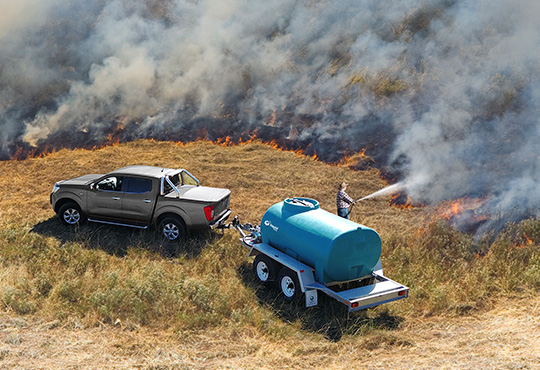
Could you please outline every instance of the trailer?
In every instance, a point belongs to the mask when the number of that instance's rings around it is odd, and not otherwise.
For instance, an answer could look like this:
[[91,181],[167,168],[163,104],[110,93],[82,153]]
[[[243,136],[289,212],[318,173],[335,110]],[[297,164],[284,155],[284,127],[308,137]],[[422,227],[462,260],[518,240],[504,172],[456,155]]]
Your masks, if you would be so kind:
[[267,284],[275,281],[286,300],[299,300],[303,295],[306,307],[318,306],[318,293],[321,292],[346,305],[350,313],[408,297],[409,288],[384,276],[380,256],[380,236],[373,230],[320,209],[317,200],[305,198],[292,198],[276,204],[268,209],[263,218],[261,226],[240,223],[237,216],[230,225],[239,231],[241,244],[249,250],[248,257],[254,256],[253,271],[258,280]]

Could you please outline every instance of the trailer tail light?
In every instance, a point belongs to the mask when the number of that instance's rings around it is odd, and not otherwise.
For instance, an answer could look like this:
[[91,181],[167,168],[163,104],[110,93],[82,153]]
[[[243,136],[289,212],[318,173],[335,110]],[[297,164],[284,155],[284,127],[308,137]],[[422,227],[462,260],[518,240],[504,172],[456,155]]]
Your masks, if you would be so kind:
[[401,290],[398,294],[398,296],[403,296],[407,293],[406,292],[404,289],[402,292]]
[[208,221],[212,221],[214,218],[214,207],[215,206],[212,205],[204,207],[204,210],[206,218]]

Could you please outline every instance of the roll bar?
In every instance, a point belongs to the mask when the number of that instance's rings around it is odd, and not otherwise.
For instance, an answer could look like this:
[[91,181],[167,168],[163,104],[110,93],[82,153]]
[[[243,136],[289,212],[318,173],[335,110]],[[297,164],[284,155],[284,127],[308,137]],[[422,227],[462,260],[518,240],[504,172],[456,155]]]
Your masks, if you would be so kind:
[[196,186],[200,186],[200,183],[198,179],[185,169],[179,169],[171,171],[170,171],[164,174],[164,175],[160,180],[160,194],[165,196],[164,191],[164,185],[166,181],[176,193],[178,198],[180,195],[178,188],[174,185],[170,179],[170,177],[177,175],[181,175],[182,185],[184,184],[184,179],[183,174],[185,174],[195,181],[196,185]]

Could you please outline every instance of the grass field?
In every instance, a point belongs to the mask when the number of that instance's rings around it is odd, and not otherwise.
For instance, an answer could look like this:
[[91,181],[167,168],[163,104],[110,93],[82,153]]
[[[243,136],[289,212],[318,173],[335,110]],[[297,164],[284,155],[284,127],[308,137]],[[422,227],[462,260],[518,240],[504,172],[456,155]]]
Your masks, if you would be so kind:
[[[250,262],[236,232],[198,233],[171,258],[153,232],[93,224],[70,230],[59,224],[48,200],[54,182],[88,173],[104,173],[126,165],[143,164],[188,169],[205,185],[231,188],[231,209],[244,222],[258,223],[269,206],[293,195],[318,199],[322,208],[334,212],[336,186],[341,181],[348,181],[351,197],[360,198],[386,186],[376,169],[352,171],[358,157],[331,166],[311,158],[256,142],[233,146],[201,142],[182,144],[144,140],[92,150],[59,151],[40,158],[0,162],[0,303],[2,310],[3,343],[0,352],[0,366],[28,368],[38,367],[201,368],[221,366],[233,368],[263,368],[340,367],[351,361],[372,359],[384,349],[403,356],[403,351],[421,351],[423,341],[413,334],[415,330],[432,326],[443,332],[444,321],[458,325],[502,310],[501,303],[530,307],[519,315],[537,312],[540,283],[540,222],[531,219],[507,226],[501,233],[477,240],[450,227],[439,210],[446,205],[405,209],[389,206],[389,196],[366,200],[354,208],[351,219],[378,230],[383,240],[382,262],[386,275],[410,287],[410,298],[349,316],[342,304],[321,297],[319,306],[309,310],[283,302],[277,291],[260,286],[252,275]],[[532,353],[523,353],[519,361],[509,355],[499,362],[486,362],[487,367],[522,361],[526,365],[539,359]],[[523,335],[525,342],[539,328],[537,319],[531,317]],[[167,356],[153,362],[149,355],[162,345]],[[478,357],[489,347],[485,339],[478,337]],[[72,348],[75,354],[68,358],[61,349]],[[440,367],[453,367],[451,362],[441,360]],[[430,363],[418,361],[418,368]],[[461,345],[457,333],[455,346]]]

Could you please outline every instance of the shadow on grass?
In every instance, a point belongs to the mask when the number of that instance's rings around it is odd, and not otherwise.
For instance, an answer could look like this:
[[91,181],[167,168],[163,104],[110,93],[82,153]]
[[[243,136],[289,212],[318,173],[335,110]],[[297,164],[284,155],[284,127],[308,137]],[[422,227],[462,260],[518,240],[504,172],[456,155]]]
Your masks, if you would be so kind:
[[146,249],[168,258],[183,255],[189,258],[194,258],[198,256],[204,246],[219,239],[222,235],[209,230],[193,230],[185,240],[178,242],[167,241],[160,237],[154,229],[138,229],[127,227],[88,222],[81,226],[65,227],[55,216],[36,225],[30,230],[41,235],[55,237],[63,243],[75,242],[92,249],[100,249],[112,255],[121,257],[126,255],[128,248],[133,247]]
[[245,285],[255,290],[260,304],[270,307],[274,310],[277,317],[286,322],[293,322],[300,321],[303,329],[324,335],[327,339],[336,342],[340,340],[343,335],[359,335],[374,330],[396,330],[403,321],[403,317],[392,315],[386,310],[382,310],[375,313],[373,310],[365,310],[349,313],[346,306],[323,293],[318,292],[318,307],[305,308],[304,296],[297,301],[291,302],[286,300],[275,282],[264,284],[257,280],[250,265],[244,264],[239,269],[240,276]]

